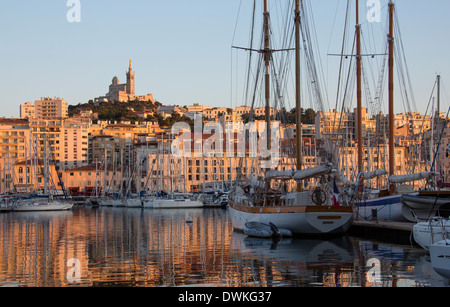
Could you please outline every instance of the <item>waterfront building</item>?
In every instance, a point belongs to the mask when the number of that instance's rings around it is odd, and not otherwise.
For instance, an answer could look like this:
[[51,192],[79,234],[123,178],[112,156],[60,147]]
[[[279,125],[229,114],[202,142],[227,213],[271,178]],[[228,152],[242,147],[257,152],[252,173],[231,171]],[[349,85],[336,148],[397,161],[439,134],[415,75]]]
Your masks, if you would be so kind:
[[[14,184],[19,182],[15,175],[24,173],[23,171],[19,174],[14,168],[14,164],[18,161],[23,161],[30,153],[30,130],[28,120],[20,119],[10,119],[0,118],[0,193],[2,193],[13,190]],[[24,180],[23,178],[19,180]]]
[[[7,157],[15,159],[24,159],[26,156],[26,146],[29,146],[30,134],[30,128],[28,120],[20,119],[10,119],[0,118],[0,159]],[[28,151],[30,150],[28,147]]]
[[129,138],[124,138],[116,137],[112,135],[99,135],[90,137],[90,144],[88,156],[88,160],[89,164],[100,162],[104,163],[105,159],[108,164],[127,165],[131,164],[131,155],[134,144],[133,139]]
[[99,121],[98,123],[90,126],[89,141],[88,163],[90,164],[104,160],[106,156],[108,163],[123,163],[125,166],[132,162],[132,150],[140,143],[144,143],[152,137],[163,131],[159,126],[157,122],[146,122],[133,124],[127,123],[112,123],[104,121]]
[[67,190],[70,195],[77,196],[81,195],[88,196],[99,196],[103,193],[111,194],[112,193],[119,192],[123,183],[127,179],[122,176],[122,171],[119,165],[106,164],[102,162],[98,162],[96,163],[87,165],[80,167],[69,169],[66,170],[63,175]]
[[61,195],[62,191],[61,187],[61,183],[58,176],[58,172],[61,173],[54,164],[45,162],[44,160],[31,157],[32,158],[18,160],[14,159],[5,160],[5,163],[0,163],[1,172],[0,175],[1,180],[0,193],[29,193],[34,192],[51,193],[55,195]]
[[58,166],[59,168],[64,169],[81,166],[87,163],[89,126],[74,119],[55,119],[51,120],[33,119],[30,123],[30,127],[33,141],[36,147],[34,153],[39,159],[45,159],[45,147],[47,150],[47,156],[51,162]]

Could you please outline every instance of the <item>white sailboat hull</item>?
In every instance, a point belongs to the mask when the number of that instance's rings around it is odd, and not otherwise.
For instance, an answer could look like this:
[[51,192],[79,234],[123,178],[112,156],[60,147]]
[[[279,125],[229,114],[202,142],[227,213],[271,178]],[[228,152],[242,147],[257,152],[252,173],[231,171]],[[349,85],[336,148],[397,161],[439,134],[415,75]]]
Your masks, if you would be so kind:
[[167,209],[186,208],[199,208],[203,207],[203,203],[199,201],[185,200],[174,200],[168,199],[170,200],[153,200],[153,208],[156,209]]
[[126,207],[127,202],[125,201],[127,200],[117,199],[105,199],[100,201],[99,200],[100,206],[115,207]]
[[431,245],[430,246],[430,256],[433,269],[438,273],[444,277],[450,279],[450,240],[443,240]]
[[429,246],[433,244],[442,240],[447,237],[450,237],[450,220],[444,219],[434,219],[432,220],[418,223],[413,226],[413,236],[416,243],[420,245],[423,249],[429,250]]
[[248,210],[230,200],[229,203],[229,215],[234,229],[240,231],[244,231],[245,223],[250,222],[258,222],[267,224],[272,223],[279,228],[289,229],[294,234],[335,234],[346,233],[350,228],[354,220],[354,214],[351,207],[343,207],[339,210],[333,208],[316,206],[268,207],[248,207]]
[[426,220],[430,217],[434,217],[441,204],[438,204],[420,200],[414,195],[398,195],[382,197],[372,199],[364,200],[356,204],[358,214],[360,218],[367,219],[375,219],[375,213],[377,220],[403,222],[415,222],[417,219],[422,220]]
[[125,206],[128,208],[142,208],[143,206],[143,201],[142,203],[141,199],[136,199],[130,198],[132,199],[127,199],[126,202]]
[[142,201],[142,207],[145,208],[153,208],[153,206],[154,198],[152,197],[147,197],[149,198],[144,198]]
[[357,212],[360,218],[369,220],[375,218],[379,220],[390,221],[404,222],[409,220],[403,215],[401,196],[397,195],[395,196],[391,196],[383,197],[372,199],[364,200],[356,204]]
[[22,204],[15,208],[14,212],[24,212],[45,211],[67,211],[72,209],[74,205],[74,202],[53,201],[47,202],[49,201],[36,201],[32,202],[27,202]]

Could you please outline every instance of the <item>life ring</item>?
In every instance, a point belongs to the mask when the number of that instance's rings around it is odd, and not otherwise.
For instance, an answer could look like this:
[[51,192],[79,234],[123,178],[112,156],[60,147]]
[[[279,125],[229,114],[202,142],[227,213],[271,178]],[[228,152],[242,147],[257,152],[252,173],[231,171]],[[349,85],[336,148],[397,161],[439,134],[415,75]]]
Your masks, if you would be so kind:
[[323,205],[326,201],[327,200],[327,196],[325,192],[320,188],[316,188],[312,194],[312,200],[315,204],[319,206]]

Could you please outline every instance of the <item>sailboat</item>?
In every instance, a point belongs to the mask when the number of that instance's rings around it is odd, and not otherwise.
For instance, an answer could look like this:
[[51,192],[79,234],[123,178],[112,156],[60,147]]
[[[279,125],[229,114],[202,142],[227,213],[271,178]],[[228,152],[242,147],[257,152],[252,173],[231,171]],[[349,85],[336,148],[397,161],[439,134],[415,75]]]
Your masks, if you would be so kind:
[[436,172],[436,176],[434,181],[431,181],[427,188],[413,195],[404,195],[402,198],[402,202],[406,202],[411,205],[423,204],[427,204],[432,207],[434,212],[428,216],[432,218],[435,216],[437,210],[441,208],[444,210],[450,208],[450,190],[448,190],[448,184],[443,183],[440,171],[440,162],[439,149],[442,145],[443,137],[446,128],[448,124],[448,120],[446,120],[442,123],[440,116],[440,108],[441,76],[437,75],[435,87],[437,88],[437,104],[436,121],[432,125],[436,124],[436,135],[437,145],[435,149],[433,140],[434,134],[432,129],[430,137],[431,142],[430,149],[430,154],[431,170]]
[[416,223],[413,227],[413,237],[416,243],[420,245],[423,249],[429,250],[430,245],[431,245],[449,237],[450,233],[450,220],[445,218],[439,217],[433,217],[427,221],[423,221]]
[[375,193],[364,193],[362,186],[365,180],[371,179],[362,173],[363,165],[362,159],[363,155],[362,117],[361,60],[361,26],[359,22],[359,0],[356,0],[356,19],[357,69],[357,103],[358,117],[357,121],[358,127],[358,169],[361,173],[358,176],[357,194],[359,194],[355,203],[359,217],[366,219],[374,219],[390,221],[407,222],[413,222],[419,219],[426,219],[431,215],[433,217],[440,205],[433,206],[428,203],[422,202],[411,202],[410,199],[416,196],[418,192],[404,192],[395,189],[397,185],[410,182],[431,179],[435,174],[432,172],[426,172],[414,174],[395,175],[395,149],[394,126],[394,2],[389,0],[389,32],[388,36],[389,58],[389,141],[389,163],[388,180],[389,186],[387,190],[380,190]]
[[47,135],[44,135],[44,145],[43,149],[44,159],[43,158],[44,167],[42,168],[42,172],[44,180],[44,190],[43,195],[39,195],[38,197],[28,197],[20,198],[14,202],[12,206],[12,210],[16,212],[23,212],[46,211],[67,211],[72,209],[75,204],[74,200],[70,199],[65,191],[65,188],[59,173],[58,176],[59,184],[62,188],[64,193],[64,199],[56,199],[54,194],[54,190],[50,191],[49,186],[49,180],[53,180],[49,168],[49,161],[50,163],[48,148]]
[[72,209],[74,205],[74,202],[69,200],[53,200],[51,197],[46,199],[35,199],[23,200],[18,203],[14,205],[14,209],[12,209],[16,212],[25,212],[46,211],[68,211]]
[[[342,234],[348,231],[354,220],[354,214],[353,207],[341,205],[339,201],[339,193],[334,179],[336,172],[332,165],[324,165],[308,169],[302,169],[300,148],[301,124],[297,115],[297,170],[287,171],[277,171],[266,168],[264,181],[258,180],[252,176],[247,180],[248,184],[242,187],[235,185],[229,193],[228,207],[231,220],[234,230],[244,231],[246,223],[255,222],[266,224],[272,224],[281,229],[289,229],[294,235],[305,234],[317,235],[334,234]],[[270,32],[268,4],[268,0],[264,0],[264,49],[258,51],[264,55],[265,75],[266,127],[270,126],[270,62],[273,51],[270,46]],[[296,0],[295,14],[296,68],[296,106],[299,114],[301,109],[300,100],[300,0]],[[296,191],[289,192],[285,191],[276,191],[271,188],[271,181],[276,180],[294,180],[298,183]],[[313,190],[302,190],[302,184],[304,180],[315,178],[321,183]],[[270,139],[269,128],[266,131],[267,143]]]

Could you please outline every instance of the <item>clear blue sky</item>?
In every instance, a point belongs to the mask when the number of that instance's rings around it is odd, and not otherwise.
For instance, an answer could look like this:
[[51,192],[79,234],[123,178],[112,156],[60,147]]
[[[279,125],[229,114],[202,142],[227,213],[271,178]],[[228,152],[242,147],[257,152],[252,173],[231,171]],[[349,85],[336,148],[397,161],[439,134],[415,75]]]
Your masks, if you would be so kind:
[[[113,77],[117,76],[121,83],[125,82],[129,59],[132,59],[136,77],[136,94],[154,93],[154,98],[165,104],[189,105],[193,103],[215,106],[232,106],[230,97],[231,51],[234,30],[241,0],[177,0],[173,1],[139,0],[81,0],[81,23],[69,23],[66,19],[67,11],[66,0],[3,0],[0,12],[0,73],[2,117],[19,117],[19,105],[28,101],[33,102],[41,97],[62,97],[71,104],[85,103],[90,99],[106,94]],[[419,111],[424,112],[437,72],[443,76],[443,109],[448,107],[448,98],[450,94],[450,40],[448,36],[450,31],[450,1],[446,0],[397,0],[396,4],[401,22],[404,45]],[[340,52],[339,39],[342,34],[341,26],[346,0],[314,0],[312,4],[318,36],[330,91],[328,95],[333,102],[335,94],[333,87],[338,74],[326,53]],[[249,21],[240,23],[234,42],[240,44],[248,35]],[[242,9],[240,19],[247,18],[252,1],[242,0]],[[367,1],[361,0],[362,11]],[[386,6],[387,0],[381,0],[382,6]]]

